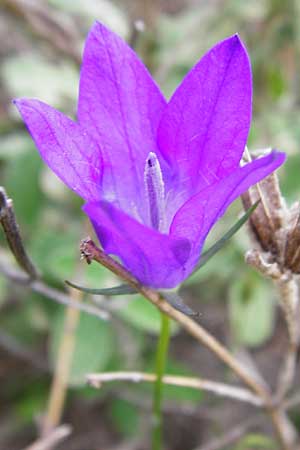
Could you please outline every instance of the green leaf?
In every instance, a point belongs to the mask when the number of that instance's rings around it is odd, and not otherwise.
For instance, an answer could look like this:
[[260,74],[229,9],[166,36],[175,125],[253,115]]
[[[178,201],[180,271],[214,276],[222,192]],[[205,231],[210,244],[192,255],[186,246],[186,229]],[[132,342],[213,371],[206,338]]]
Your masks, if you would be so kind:
[[193,272],[193,274],[206,264],[211,258],[225,246],[229,240],[243,225],[248,219],[260,202],[258,201],[253,205],[252,205],[240,219],[224,234],[222,238],[217,241],[217,242],[201,255],[201,257]]
[[238,343],[251,347],[255,347],[264,343],[270,336],[273,330],[274,320],[274,304],[270,290],[269,283],[261,279],[258,274],[250,271],[243,276],[238,276],[233,282],[229,292],[229,308],[231,328]]
[[[101,371],[105,370],[109,363],[114,353],[115,345],[113,332],[110,323],[106,321],[102,321],[95,317],[81,313],[79,323],[76,330],[76,337],[74,349],[73,360],[70,375],[69,384],[73,386],[81,385],[85,383],[85,375],[90,372]],[[53,366],[57,358],[58,351],[63,334],[65,317],[65,309],[60,308],[52,324],[50,347],[50,354]]]

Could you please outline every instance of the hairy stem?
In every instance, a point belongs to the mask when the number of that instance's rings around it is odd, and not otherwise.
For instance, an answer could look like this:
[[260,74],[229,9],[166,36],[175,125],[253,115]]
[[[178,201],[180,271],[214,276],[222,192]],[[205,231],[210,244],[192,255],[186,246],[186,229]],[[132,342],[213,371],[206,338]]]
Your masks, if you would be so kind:
[[168,350],[170,335],[170,322],[169,317],[162,313],[161,314],[161,323],[160,334],[158,343],[157,347],[156,360],[156,378],[154,387],[153,398],[152,421],[153,419],[152,440],[152,450],[160,450],[162,447],[162,440],[163,436],[162,425],[162,406],[163,384],[164,384],[163,379],[165,368]]

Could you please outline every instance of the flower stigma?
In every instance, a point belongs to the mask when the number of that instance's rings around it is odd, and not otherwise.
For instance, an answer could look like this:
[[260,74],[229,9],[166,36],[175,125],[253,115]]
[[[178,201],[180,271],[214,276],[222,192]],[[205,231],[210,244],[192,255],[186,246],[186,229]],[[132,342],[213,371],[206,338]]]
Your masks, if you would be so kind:
[[163,178],[161,168],[157,157],[154,152],[150,152],[146,160],[144,175],[145,184],[148,207],[150,226],[157,230],[162,231],[164,227],[165,223],[165,190]]

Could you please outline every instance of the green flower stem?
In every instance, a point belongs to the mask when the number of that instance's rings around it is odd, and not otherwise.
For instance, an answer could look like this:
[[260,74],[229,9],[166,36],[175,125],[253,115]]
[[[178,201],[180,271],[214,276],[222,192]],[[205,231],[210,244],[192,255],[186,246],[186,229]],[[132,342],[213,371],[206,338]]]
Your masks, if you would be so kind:
[[156,358],[156,379],[154,387],[153,398],[152,421],[153,419],[152,438],[152,450],[161,450],[162,446],[162,414],[161,410],[162,402],[163,387],[163,383],[162,379],[164,374],[168,350],[169,345],[170,333],[170,318],[163,313],[161,313],[161,326],[159,339],[157,347]]

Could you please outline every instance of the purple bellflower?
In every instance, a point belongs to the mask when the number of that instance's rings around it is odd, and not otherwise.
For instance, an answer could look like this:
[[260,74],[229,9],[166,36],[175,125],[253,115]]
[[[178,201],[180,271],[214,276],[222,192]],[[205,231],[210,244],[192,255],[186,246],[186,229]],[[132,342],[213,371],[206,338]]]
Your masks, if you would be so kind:
[[90,219],[105,251],[118,256],[139,281],[154,288],[173,288],[190,275],[197,263],[207,234],[229,205],[246,190],[280,166],[286,157],[283,153],[275,152],[240,167],[240,162],[247,140],[251,118],[252,89],[250,64],[246,50],[237,35],[225,39],[210,50],[185,77],[169,101],[167,102],[145,67],[134,52],[123,40],[100,23],[95,23],[86,40],[80,79],[77,121],[72,120],[41,101],[23,98],[15,102],[43,159],[62,181],[85,200],[83,209]]

